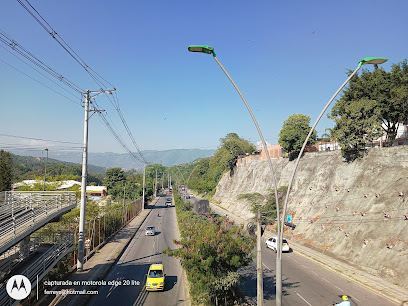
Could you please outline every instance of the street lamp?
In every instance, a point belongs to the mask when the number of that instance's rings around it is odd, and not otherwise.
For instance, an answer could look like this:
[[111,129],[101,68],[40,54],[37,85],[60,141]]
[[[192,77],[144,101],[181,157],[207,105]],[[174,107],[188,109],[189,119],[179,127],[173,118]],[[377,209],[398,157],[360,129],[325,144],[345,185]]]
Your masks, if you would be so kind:
[[[289,195],[295,174],[301,157],[303,153],[308,141],[314,130],[319,121],[331,103],[343,88],[357,72],[361,67],[362,65],[369,64],[377,65],[386,62],[388,59],[376,57],[368,57],[361,60],[358,64],[358,66],[353,72],[335,93],[329,101],[322,111],[314,124],[310,130],[304,142],[298,157],[289,182],[282,213],[282,218],[284,218],[286,214],[287,206]],[[277,281],[276,280],[277,292],[276,297],[277,299],[277,305],[281,305],[281,303],[278,304],[278,301],[281,301],[282,289],[281,275],[279,275],[279,283],[278,280],[278,275],[276,275]],[[282,221],[282,228],[277,232],[280,232],[280,236],[278,238],[278,242],[277,259],[279,256],[279,261],[281,261],[282,251],[280,240],[281,242],[283,238],[283,231],[284,219]],[[277,287],[280,286],[280,288]]]
[[[272,175],[274,187],[276,205],[276,209],[278,216],[277,220],[278,232],[278,238],[279,236],[280,225],[279,214],[279,208],[276,176],[265,140],[254,116],[248,104],[237,86],[233,80],[224,68],[217,58],[213,47],[208,46],[204,45],[192,45],[187,48],[191,52],[197,52],[209,54],[212,54],[214,59],[234,86],[244,103],[256,127],[261,140],[263,148],[266,154],[270,170]],[[257,223],[257,280],[257,304],[258,306],[262,305],[263,301],[263,288],[262,271],[261,248],[261,234],[260,209],[258,209]]]

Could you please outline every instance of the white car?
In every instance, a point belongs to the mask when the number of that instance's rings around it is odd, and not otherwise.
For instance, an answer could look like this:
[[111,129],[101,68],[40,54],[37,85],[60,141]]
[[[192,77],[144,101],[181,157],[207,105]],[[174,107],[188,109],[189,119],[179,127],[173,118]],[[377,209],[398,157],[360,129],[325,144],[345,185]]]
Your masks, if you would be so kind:
[[155,227],[151,225],[152,226],[147,226],[145,232],[145,236],[155,236]]
[[[269,249],[270,248],[276,252],[277,252],[277,237],[273,237],[266,240],[266,245]],[[290,250],[289,244],[285,238],[283,238],[282,245],[282,252],[289,252]]]

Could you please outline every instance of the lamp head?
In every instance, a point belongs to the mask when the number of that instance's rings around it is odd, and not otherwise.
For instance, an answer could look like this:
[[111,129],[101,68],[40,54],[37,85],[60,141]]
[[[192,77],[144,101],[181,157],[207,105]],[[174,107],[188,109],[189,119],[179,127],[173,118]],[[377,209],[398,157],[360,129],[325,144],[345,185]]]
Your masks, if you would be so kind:
[[190,45],[188,48],[189,51],[192,52],[199,52],[209,54],[213,54],[215,57],[214,48],[209,46],[203,45]]
[[363,59],[359,62],[359,67],[366,64],[373,64],[375,65],[382,64],[388,60],[389,59],[377,57],[367,57]]

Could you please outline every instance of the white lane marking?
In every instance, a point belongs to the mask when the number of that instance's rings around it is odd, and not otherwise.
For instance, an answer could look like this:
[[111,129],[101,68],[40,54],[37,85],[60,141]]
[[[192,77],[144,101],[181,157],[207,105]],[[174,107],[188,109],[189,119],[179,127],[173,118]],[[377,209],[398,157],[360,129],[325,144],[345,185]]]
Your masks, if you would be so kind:
[[262,265],[264,265],[267,269],[271,271],[271,270],[266,264],[262,263]]
[[303,267],[307,269],[308,267],[304,265],[302,265]]
[[334,286],[342,292],[344,292],[342,289],[337,286]]
[[294,261],[298,263],[298,261],[290,257],[288,258],[290,258]]
[[307,300],[303,298],[300,294],[296,293],[301,299],[305,301],[308,305],[312,306]]
[[316,275],[317,275],[319,274],[313,271],[310,271]]
[[329,283],[331,283],[329,281],[324,278],[322,278],[323,280]]
[[351,298],[355,300],[357,300],[355,301],[361,302],[361,301],[354,297]]

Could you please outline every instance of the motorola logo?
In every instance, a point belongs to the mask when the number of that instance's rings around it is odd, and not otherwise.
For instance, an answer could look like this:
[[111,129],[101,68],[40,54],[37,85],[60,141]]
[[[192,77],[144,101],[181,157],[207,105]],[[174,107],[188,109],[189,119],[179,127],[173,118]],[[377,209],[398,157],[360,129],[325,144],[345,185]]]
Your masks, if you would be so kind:
[[29,279],[26,276],[22,275],[15,275],[8,280],[6,287],[7,292],[10,297],[16,300],[21,300],[25,298],[30,294],[31,290],[31,283]]

